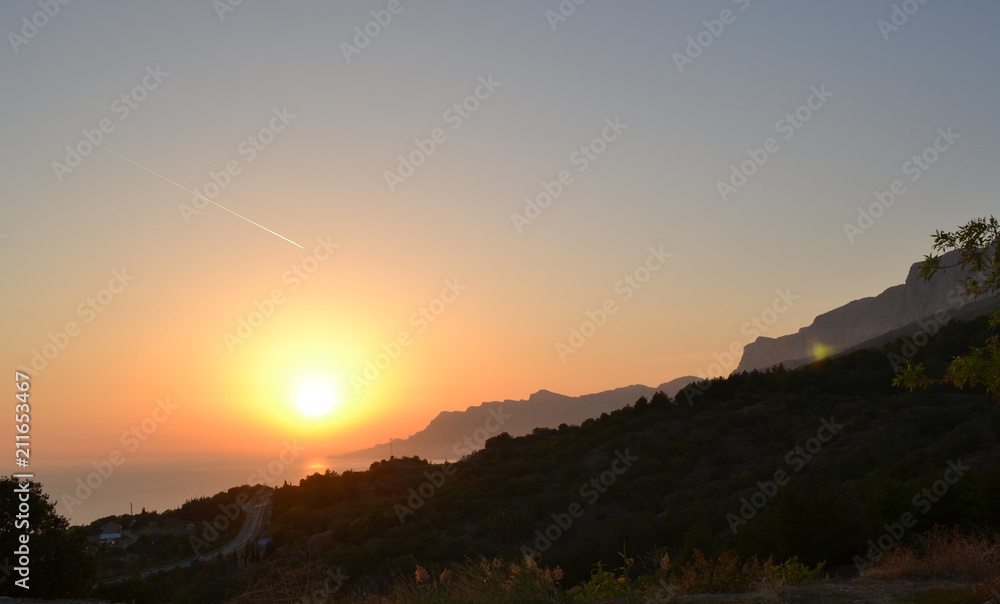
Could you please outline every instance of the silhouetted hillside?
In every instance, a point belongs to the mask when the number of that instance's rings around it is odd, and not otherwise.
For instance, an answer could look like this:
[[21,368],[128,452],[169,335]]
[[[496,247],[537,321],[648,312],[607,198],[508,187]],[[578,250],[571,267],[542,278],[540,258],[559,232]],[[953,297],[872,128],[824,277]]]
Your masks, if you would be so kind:
[[[981,394],[955,392],[949,387],[913,394],[893,390],[889,352],[901,353],[905,342],[897,341],[881,350],[866,350],[791,371],[750,372],[712,381],[692,406],[660,395],[577,426],[538,430],[521,438],[491,438],[484,450],[452,468],[453,476],[413,460],[382,461],[366,473],[309,477],[299,486],[280,489],[275,494],[276,537],[286,545],[329,531],[330,539],[325,555],[356,572],[391,561],[394,567],[459,559],[472,552],[511,556],[536,543],[538,534],[576,502],[585,512],[541,555],[547,564],[559,565],[576,578],[583,577],[597,559],[613,565],[622,546],[639,553],[657,546],[671,547],[679,556],[690,556],[695,547],[714,554],[732,548],[743,554],[774,555],[777,560],[794,555],[809,563],[848,564],[884,531],[880,527],[911,508],[912,495],[939,478],[953,460],[970,466],[969,478],[919,518],[917,531],[939,522],[1000,524],[1000,509],[994,505],[1000,489],[998,436],[1000,427],[999,407]],[[941,371],[950,357],[986,339],[986,318],[966,323],[954,322],[916,354],[933,371]],[[742,502],[783,469],[791,478],[735,535],[726,514],[739,514]],[[842,425],[818,453],[788,454],[797,447],[810,447],[823,427],[831,424]],[[602,491],[584,487],[602,477],[615,483]],[[622,467],[622,454],[631,460],[623,473],[613,473]]]
[[[935,524],[1000,528],[1000,407],[981,392],[960,392],[943,385],[913,394],[891,388],[893,355],[909,355],[912,342],[898,340],[879,349],[867,349],[800,368],[745,372],[692,387],[693,396],[660,394],[575,426],[535,430],[521,438],[502,433],[489,439],[484,449],[455,464],[435,465],[414,457],[383,460],[364,472],[316,474],[275,490],[273,522],[267,531],[277,547],[274,555],[254,579],[299,576],[314,565],[342,569],[349,579],[337,589],[362,591],[427,568],[432,577],[460,562],[482,556],[514,560],[528,553],[548,568],[561,567],[566,587],[588,580],[597,562],[623,577],[623,559],[632,560],[631,576],[677,573],[726,552],[780,561],[796,558],[807,565],[862,566],[887,550],[910,543]],[[951,357],[987,340],[987,318],[951,323],[912,354],[937,378]]]

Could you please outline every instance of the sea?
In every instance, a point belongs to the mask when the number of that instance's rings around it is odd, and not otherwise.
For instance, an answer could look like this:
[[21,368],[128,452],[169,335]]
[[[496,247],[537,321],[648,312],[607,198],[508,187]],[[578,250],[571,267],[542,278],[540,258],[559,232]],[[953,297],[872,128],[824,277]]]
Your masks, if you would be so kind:
[[296,485],[305,476],[330,470],[340,473],[350,470],[357,471],[367,470],[376,459],[364,458],[311,458],[293,461],[288,464],[276,463],[274,457],[258,459],[238,458],[201,459],[186,461],[169,460],[136,462],[131,459],[119,466],[96,467],[89,462],[33,467],[34,480],[40,483],[59,514],[67,518],[72,525],[85,525],[104,517],[146,511],[163,511],[177,508],[189,500],[212,495],[243,484],[264,484],[270,486],[280,486],[285,482]]

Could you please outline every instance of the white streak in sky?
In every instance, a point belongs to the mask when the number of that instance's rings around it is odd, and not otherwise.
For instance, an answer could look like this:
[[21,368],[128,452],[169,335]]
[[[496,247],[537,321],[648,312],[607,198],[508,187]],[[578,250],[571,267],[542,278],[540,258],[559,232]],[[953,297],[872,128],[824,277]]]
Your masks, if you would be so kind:
[[[188,193],[213,205],[290,243],[304,250],[303,246],[280,234],[222,205],[217,203],[150,169],[102,144],[98,144],[93,146],[101,148],[145,171],[175,186]],[[39,116],[57,126],[78,135],[83,136],[82,134],[70,128],[43,116]]]

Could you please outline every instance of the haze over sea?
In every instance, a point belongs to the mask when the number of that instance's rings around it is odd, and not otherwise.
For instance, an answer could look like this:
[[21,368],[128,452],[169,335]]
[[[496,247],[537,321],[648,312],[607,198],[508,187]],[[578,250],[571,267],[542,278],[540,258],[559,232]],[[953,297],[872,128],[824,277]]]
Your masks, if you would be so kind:
[[[128,460],[114,468],[107,478],[103,477],[91,462],[73,462],[36,468],[35,476],[58,509],[73,524],[82,525],[110,515],[127,514],[131,503],[136,514],[143,509],[160,512],[178,507],[188,500],[213,495],[232,487],[250,483],[280,486],[284,481],[294,484],[306,476],[329,469],[338,472],[367,470],[375,459],[345,458],[330,459],[322,457],[303,455],[288,464],[275,463],[277,458],[233,458],[217,457],[201,460]],[[77,504],[69,498],[77,498],[81,503]],[[97,460],[98,465],[108,460]]]

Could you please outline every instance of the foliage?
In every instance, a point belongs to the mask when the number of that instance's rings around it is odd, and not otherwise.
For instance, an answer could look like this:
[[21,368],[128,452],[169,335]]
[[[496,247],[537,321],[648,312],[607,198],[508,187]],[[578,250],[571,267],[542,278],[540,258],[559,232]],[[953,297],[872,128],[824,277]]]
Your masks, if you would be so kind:
[[[962,285],[965,293],[974,297],[992,296],[1000,292],[1000,223],[992,216],[988,218],[973,219],[953,232],[936,231],[934,237],[933,252],[926,256],[921,268],[921,276],[927,281],[941,268],[941,257],[933,253],[959,250],[958,266],[966,273]],[[972,348],[963,355],[954,357],[948,367],[948,372],[942,379],[953,383],[961,389],[983,385],[995,399],[1000,399],[1000,337],[994,336],[989,338],[983,346]],[[927,388],[933,382],[925,373],[923,364],[910,361],[893,380],[893,385],[913,390]],[[990,328],[996,330],[1000,325],[1000,307],[990,317]]]
[[[977,297],[994,293],[1000,291],[1000,224],[993,216],[989,218],[980,218],[971,220],[965,225],[952,232],[935,231],[932,250],[944,253],[954,250],[960,250],[959,265],[969,273],[963,282],[964,290]],[[925,257],[925,261],[921,269],[921,275],[928,280],[941,268],[940,263],[941,257],[933,252]]]
[[[34,597],[46,598],[87,596],[96,571],[95,559],[86,550],[86,535],[81,527],[70,528],[67,520],[57,513],[53,504],[38,482],[28,482],[27,495],[18,491],[20,480],[4,475],[0,480],[0,556],[5,557],[0,563],[6,571],[0,583],[0,595],[22,595],[29,593]],[[29,592],[14,584],[22,575],[14,569],[19,566],[20,556],[15,551],[23,546],[28,550]],[[19,512],[19,506],[27,496],[28,513]],[[27,536],[27,544],[22,541],[22,536]]]

